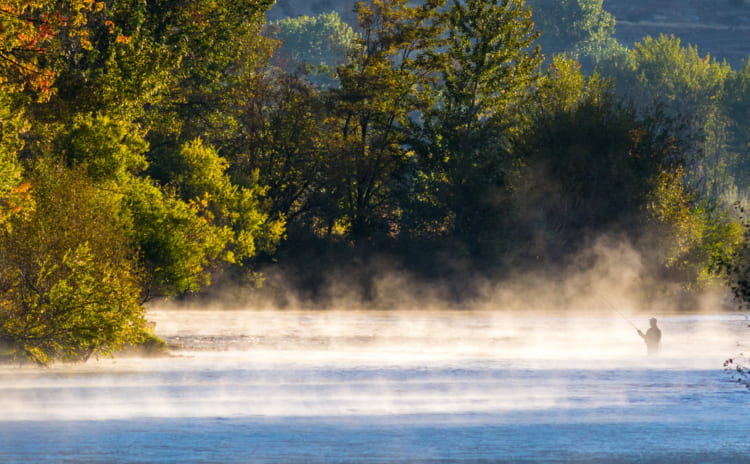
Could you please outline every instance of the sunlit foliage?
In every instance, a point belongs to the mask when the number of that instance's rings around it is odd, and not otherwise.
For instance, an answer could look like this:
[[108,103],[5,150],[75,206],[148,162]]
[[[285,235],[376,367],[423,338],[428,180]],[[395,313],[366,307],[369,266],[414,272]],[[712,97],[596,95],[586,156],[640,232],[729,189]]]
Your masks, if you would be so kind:
[[[2,310],[0,314],[0,340],[5,354],[45,363],[56,360],[81,360],[92,354],[108,354],[125,344],[136,343],[147,335],[142,303],[150,297],[200,290],[223,264],[239,264],[262,251],[271,252],[283,233],[283,219],[268,216],[264,189],[256,180],[237,185],[225,174],[228,166],[211,146],[184,142],[202,136],[222,143],[236,137],[233,110],[238,86],[254,80],[255,67],[243,68],[244,64],[268,60],[268,52],[261,45],[262,14],[271,2],[241,1],[195,1],[141,2],[124,0],[113,2],[30,2],[3,4],[0,85],[0,224],[2,231]],[[159,163],[165,155],[186,167],[178,174]],[[151,173],[167,172],[170,178],[153,179]]]
[[357,25],[346,25],[334,12],[265,24],[263,15],[272,0],[216,0],[8,1],[0,5],[0,354],[43,364],[57,360],[82,360],[149,337],[142,304],[150,298],[185,295],[229,279],[246,284],[265,264],[301,278],[292,282],[313,295],[322,295],[329,268],[351,270],[365,293],[372,289],[370,266],[379,257],[427,278],[456,280],[501,275],[525,266],[549,269],[563,264],[603,233],[628,241],[649,257],[649,275],[691,289],[709,282],[721,268],[744,269],[746,258],[737,221],[724,203],[729,194],[742,200],[747,182],[749,67],[736,71],[672,37],[647,38],[628,51],[611,39],[615,24],[600,0],[525,3],[519,0],[375,0],[356,4]]
[[45,161],[34,167],[29,179],[33,187],[34,211],[26,215],[13,217],[9,231],[3,231],[0,240],[0,341],[14,359],[28,358],[43,365],[53,360],[82,360],[93,354],[109,354],[125,344],[139,342],[148,333],[140,300],[141,294],[140,274],[133,244],[126,233],[128,227],[120,213],[117,197],[98,187],[78,170],[69,170],[59,164]]

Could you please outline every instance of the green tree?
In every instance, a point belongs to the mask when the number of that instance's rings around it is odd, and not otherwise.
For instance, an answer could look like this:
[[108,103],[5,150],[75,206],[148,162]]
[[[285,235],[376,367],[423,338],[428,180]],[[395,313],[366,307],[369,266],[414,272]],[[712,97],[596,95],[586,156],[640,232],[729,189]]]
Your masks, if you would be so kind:
[[518,110],[531,93],[532,86],[538,78],[538,69],[541,60],[538,49],[533,44],[537,36],[533,29],[530,10],[520,1],[506,0],[498,3],[485,0],[473,0],[464,2],[454,1],[445,17],[446,31],[441,51],[442,61],[431,93],[437,96],[418,123],[417,136],[413,143],[420,160],[422,171],[418,177],[417,198],[422,204],[412,205],[411,210],[439,212],[442,216],[425,222],[432,229],[460,239],[478,254],[489,249],[501,233],[506,215],[507,175],[513,164],[509,141],[511,136],[519,127]]
[[684,169],[678,168],[671,172],[663,171],[652,178],[652,188],[646,199],[646,210],[651,223],[655,226],[649,231],[659,237],[660,246],[657,254],[663,267],[663,276],[680,283],[685,287],[698,289],[715,284],[721,274],[719,268],[721,264],[729,261],[742,241],[742,228],[725,205],[702,198],[689,186]]
[[615,31],[616,21],[614,17],[603,8],[603,0],[561,0],[557,1],[539,0],[530,0],[526,3],[533,9],[533,19],[538,29],[541,33],[540,40],[543,51],[548,54],[553,54],[565,52],[572,52],[585,46],[605,43],[610,40]]
[[229,162],[217,153],[215,149],[204,144],[200,138],[184,145],[180,153],[180,164],[172,177],[173,183],[183,200],[196,207],[202,217],[222,231],[221,235],[228,235],[223,256],[224,260],[232,263],[255,255],[259,252],[273,252],[284,231],[285,222],[283,217],[272,218],[266,211],[268,207],[264,198],[267,188],[259,185],[257,175],[246,187],[233,184],[227,173]]
[[99,113],[121,120],[138,121],[147,131],[147,139],[152,143],[148,159],[157,163],[164,151],[177,151],[182,144],[199,136],[222,148],[235,136],[237,92],[247,80],[254,79],[258,66],[267,63],[272,45],[261,34],[263,13],[273,3],[269,0],[160,0],[149,2],[134,0],[119,0],[111,3],[96,3],[96,7],[86,11],[85,19],[74,33],[63,29],[53,37],[48,54],[53,61],[56,79],[48,101],[36,106],[33,115],[54,131],[57,123],[67,123],[80,113]]
[[649,121],[639,119],[634,109],[618,102],[596,78],[584,79],[576,62],[558,57],[553,62],[540,84],[535,100],[527,109],[527,114],[532,115],[529,131],[522,133],[516,141],[516,149],[522,154],[523,166],[513,183],[518,205],[517,225],[522,235],[530,239],[530,246],[524,247],[532,255],[521,257],[557,263],[596,237],[607,232],[627,231],[638,233],[643,197],[649,190],[649,178],[660,169],[666,169],[679,161],[676,141],[669,132],[661,134]]
[[177,198],[173,191],[161,188],[143,174],[148,165],[145,157],[148,147],[138,126],[132,123],[112,119],[104,116],[82,115],[70,126],[61,130],[52,153],[44,153],[45,158],[54,157],[58,152],[70,168],[86,174],[91,181],[120,201],[118,215],[123,221],[123,230],[133,240],[143,259],[142,268],[149,276],[141,280],[148,295],[170,295],[197,289],[209,280],[208,263],[217,258],[226,242],[225,234],[220,234],[206,219],[199,216],[199,205],[191,205]]
[[627,98],[631,99],[641,108],[662,107],[668,116],[674,119],[683,119],[688,128],[688,135],[695,141],[692,155],[687,158],[688,178],[707,194],[717,198],[733,186],[730,166],[735,163],[735,157],[728,149],[728,130],[730,123],[722,106],[725,84],[731,70],[727,62],[719,62],[709,56],[701,57],[696,46],[683,47],[678,37],[662,35],[655,39],[648,36],[636,44],[626,64],[614,73],[618,91]]
[[336,201],[338,213],[326,221],[330,231],[335,222],[341,226],[349,237],[356,241],[377,235],[388,235],[397,219],[394,188],[402,179],[410,161],[411,153],[404,148],[405,138],[404,130],[411,114],[423,106],[422,92],[428,84],[431,55],[442,29],[439,21],[440,1],[427,2],[419,6],[410,6],[407,0],[375,0],[372,4],[358,3],[357,10],[362,33],[349,62],[338,69],[340,88],[331,89],[327,97],[332,113],[329,149],[333,162],[327,172],[328,191]]
[[741,69],[730,73],[727,77],[725,90],[723,97],[722,105],[731,121],[729,129],[729,141],[730,149],[736,156],[736,162],[733,166],[732,173],[740,191],[747,189],[750,185],[750,136],[750,64],[746,64]]
[[248,86],[252,88],[261,68],[266,67],[273,49],[272,44],[262,34],[264,13],[273,4],[271,0],[165,0],[148,7],[149,30],[158,37],[158,43],[170,50],[175,58],[173,72],[175,84],[166,91],[164,100],[153,108],[160,116],[160,123],[148,137],[154,147],[151,159],[156,165],[164,151],[178,151],[182,144],[199,137],[222,151],[236,139],[238,126],[237,117]]
[[535,100],[525,112],[532,116],[531,132],[520,136],[518,146],[523,155],[523,166],[514,187],[518,204],[520,235],[530,238],[526,260],[533,256],[545,262],[561,262],[602,234],[614,234],[639,246],[649,258],[645,263],[659,280],[675,282],[686,287],[699,287],[710,283],[717,277],[712,267],[729,256],[739,240],[738,229],[721,205],[704,198],[686,178],[686,147],[690,140],[685,137],[683,126],[657,110],[646,114],[618,100],[607,83],[595,75],[587,79],[582,75],[578,63],[557,56],[539,85]]
[[266,206],[259,199],[264,189],[251,185],[236,188],[231,199],[225,197],[222,216],[202,205],[204,199],[182,198],[175,187],[174,164],[182,162],[183,143],[201,133],[228,146],[237,138],[237,91],[246,91],[256,77],[253,63],[267,60],[268,52],[259,31],[263,13],[271,2],[229,0],[218,2],[184,0],[148,2],[123,0],[89,9],[79,34],[56,35],[50,55],[57,57],[58,75],[51,97],[29,107],[30,128],[24,156],[33,160],[62,155],[69,167],[83,170],[95,183],[122,196],[123,215],[130,219],[130,234],[136,241],[144,261],[142,269],[151,276],[143,280],[155,294],[172,294],[200,288],[223,259],[238,260],[279,241],[279,221],[267,219]]
[[141,302],[150,296],[195,291],[208,283],[223,263],[242,262],[275,247],[284,231],[281,216],[269,216],[265,190],[253,175],[244,176],[241,187],[228,176],[228,163],[212,145],[200,142],[199,136],[215,141],[226,152],[237,148],[240,137],[238,119],[245,107],[239,100],[253,91],[270,56],[270,42],[260,35],[263,13],[272,2],[248,0],[179,0],[95,2],[64,0],[52,2],[13,2],[2,6],[0,85],[0,249],[0,342],[10,346],[14,355],[45,363],[54,359],[75,360],[109,352],[146,336]]
[[179,199],[175,193],[158,188],[147,181],[138,180],[127,186],[124,201],[127,215],[131,218],[133,238],[141,252],[146,273],[144,287],[147,297],[172,296],[188,292],[194,292],[211,282],[211,272],[216,264],[223,256],[230,237],[229,231],[211,224],[201,215],[202,205],[189,204]]
[[214,149],[197,140],[184,146],[174,157],[169,175],[170,187],[160,187],[144,174],[148,166],[146,158],[148,147],[138,126],[106,117],[89,115],[76,118],[76,122],[59,135],[54,147],[70,167],[85,173],[93,182],[120,198],[121,208],[120,215],[127,220],[125,229],[140,251],[143,259],[142,268],[150,277],[143,279],[150,295],[170,295],[197,290],[211,281],[211,273],[223,262],[233,263],[255,255],[260,250],[272,250],[283,233],[283,221],[269,218],[262,197],[265,189],[258,187],[240,187],[233,184],[225,173],[228,164]]
[[148,165],[145,155],[149,147],[144,138],[144,132],[138,125],[109,118],[111,117],[79,114],[75,116],[71,125],[62,130],[56,140],[55,147],[70,167],[82,168],[92,181],[116,185],[126,182],[145,171]]
[[135,249],[126,232],[129,226],[122,221],[117,197],[97,187],[82,174],[54,163],[42,162],[37,165],[30,176],[35,206],[31,213],[11,218],[12,227],[0,233],[0,340],[12,358],[29,359],[41,364],[56,360],[71,361],[85,359],[92,355],[108,355],[124,345],[142,341],[148,333],[140,300],[141,287]]
[[2,26],[0,33],[0,90],[8,92],[23,92],[39,101],[46,101],[54,92],[54,86],[59,70],[58,45],[63,41],[85,47],[90,47],[89,34],[87,24],[90,18],[97,15],[104,7],[104,3],[85,0],[8,0],[1,3]]
[[285,217],[290,227],[298,230],[310,227],[315,218],[330,200],[325,191],[325,175],[328,163],[328,134],[332,129],[327,122],[327,110],[319,92],[307,82],[295,76],[281,73],[269,73],[255,88],[253,94],[244,100],[245,105],[239,119],[242,129],[237,148],[231,155],[229,170],[238,185],[249,186],[259,184],[269,187],[266,196],[271,203],[270,214]]
[[[733,252],[725,261],[717,263],[717,270],[726,277],[726,281],[740,307],[746,308],[750,307],[750,223],[747,217],[747,209],[741,202],[734,205],[740,218],[740,224],[742,229],[741,242],[733,251]],[[745,367],[745,378],[750,375]]]
[[335,80],[335,71],[337,67],[345,64],[356,42],[357,35],[351,27],[341,20],[338,12],[322,13],[317,16],[302,16],[294,18],[286,18],[270,24],[271,36],[280,41],[280,45],[275,54],[275,62],[291,72],[295,72],[301,68],[308,75],[308,80],[318,85],[329,86],[338,84]]

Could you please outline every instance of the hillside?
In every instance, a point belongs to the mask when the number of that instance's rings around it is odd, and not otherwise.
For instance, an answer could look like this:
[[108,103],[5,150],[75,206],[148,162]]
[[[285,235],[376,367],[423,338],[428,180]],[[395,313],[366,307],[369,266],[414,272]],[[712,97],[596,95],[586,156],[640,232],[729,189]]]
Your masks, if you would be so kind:
[[[682,39],[683,43],[697,45],[701,54],[708,53],[719,59],[725,59],[737,68],[745,61],[750,53],[750,41],[747,37],[750,32],[750,0],[661,0],[657,2],[650,0],[604,0],[604,7],[617,18],[616,38],[626,45],[631,45],[647,35],[657,36],[661,33],[673,34]],[[353,23],[354,17],[351,10],[356,0],[279,0],[267,16],[271,21],[290,16],[313,15],[334,10],[339,12],[346,21]]]
[[604,7],[617,18],[616,38],[627,45],[631,45],[647,35],[656,36],[662,33],[674,35],[682,39],[683,44],[695,44],[702,55],[708,54],[719,59],[725,59],[736,68],[746,61],[750,51],[750,42],[747,37],[750,32],[750,1],[736,0],[662,0],[655,2],[648,0],[604,0]]

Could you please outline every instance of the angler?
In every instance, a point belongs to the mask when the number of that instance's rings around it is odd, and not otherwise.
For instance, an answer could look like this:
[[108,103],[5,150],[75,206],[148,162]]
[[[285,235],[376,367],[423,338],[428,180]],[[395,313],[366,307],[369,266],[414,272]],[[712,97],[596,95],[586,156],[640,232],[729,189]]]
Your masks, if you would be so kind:
[[643,338],[646,343],[647,347],[647,351],[649,355],[657,354],[659,350],[660,346],[661,336],[661,330],[657,326],[657,322],[656,318],[649,319],[650,327],[645,334],[639,329],[637,329],[638,334]]

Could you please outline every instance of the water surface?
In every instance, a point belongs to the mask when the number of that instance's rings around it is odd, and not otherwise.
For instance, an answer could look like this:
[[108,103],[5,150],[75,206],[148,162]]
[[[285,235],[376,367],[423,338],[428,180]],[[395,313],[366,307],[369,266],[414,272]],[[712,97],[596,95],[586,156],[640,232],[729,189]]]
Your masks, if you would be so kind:
[[[748,392],[721,369],[724,360],[742,351],[748,323],[742,314],[659,317],[665,340],[659,357],[645,356],[645,347],[629,323],[616,315],[586,316],[445,312],[265,312],[189,310],[153,312],[158,331],[173,347],[173,357],[143,360],[131,358],[104,359],[75,366],[58,365],[45,369],[11,366],[0,367],[0,463],[154,463],[182,462],[290,463],[595,462],[750,462]],[[646,328],[646,316],[631,321]]]

